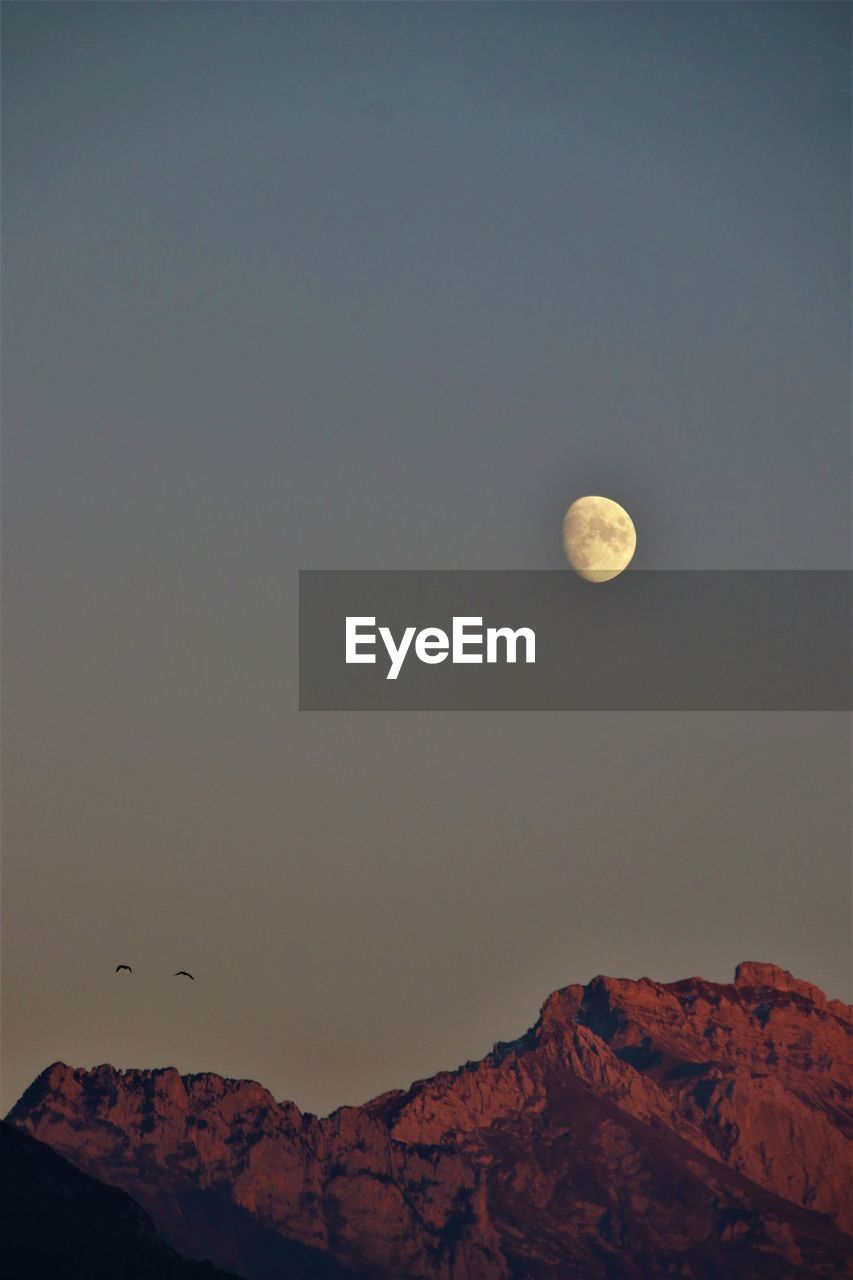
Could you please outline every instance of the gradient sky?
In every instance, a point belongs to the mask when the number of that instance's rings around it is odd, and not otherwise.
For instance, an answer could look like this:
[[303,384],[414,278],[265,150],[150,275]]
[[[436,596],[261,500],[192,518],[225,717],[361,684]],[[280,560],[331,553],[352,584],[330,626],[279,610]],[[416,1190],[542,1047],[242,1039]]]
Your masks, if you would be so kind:
[[297,709],[296,600],[299,568],[547,568],[561,565],[560,517],[580,493],[607,493],[634,515],[640,568],[850,568],[849,303],[850,9],[842,4],[8,4],[3,5],[4,493],[3,1109],[49,1061],[205,1069],[262,1080],[277,1095],[322,1112],[464,1061],[525,1030],[549,990],[597,974],[728,979],[739,959],[771,960],[850,998],[850,719],[839,714],[300,714]]

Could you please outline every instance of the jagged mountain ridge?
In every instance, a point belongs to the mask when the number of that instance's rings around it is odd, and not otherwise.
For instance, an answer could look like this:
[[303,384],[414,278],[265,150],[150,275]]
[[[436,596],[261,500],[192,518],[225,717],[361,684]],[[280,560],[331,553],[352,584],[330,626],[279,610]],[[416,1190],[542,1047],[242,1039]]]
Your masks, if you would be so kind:
[[[246,1231],[263,1230],[322,1252],[359,1275],[380,1280],[576,1280],[604,1277],[792,1277],[853,1275],[851,1010],[773,965],[739,965],[733,985],[692,979],[670,984],[600,978],[553,993],[530,1032],[477,1061],[319,1120],[275,1099],[259,1084],[173,1071],[75,1070],[57,1063],[37,1078],[9,1118],[92,1173],[129,1191],[151,1214],[164,1236],[184,1252],[203,1252],[220,1265],[236,1266],[241,1249],[219,1244],[211,1197],[238,1207]],[[274,1275],[258,1263],[245,1271],[253,1280]]]

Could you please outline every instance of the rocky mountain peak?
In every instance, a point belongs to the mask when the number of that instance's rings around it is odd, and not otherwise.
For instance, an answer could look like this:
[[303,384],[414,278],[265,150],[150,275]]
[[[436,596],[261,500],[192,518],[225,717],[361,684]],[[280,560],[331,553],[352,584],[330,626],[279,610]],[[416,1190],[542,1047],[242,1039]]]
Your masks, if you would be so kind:
[[785,969],[771,963],[748,961],[739,964],[736,969],[734,985],[740,989],[763,990],[794,993],[822,1008],[827,1007],[828,1001],[824,992],[814,984],[798,979]]

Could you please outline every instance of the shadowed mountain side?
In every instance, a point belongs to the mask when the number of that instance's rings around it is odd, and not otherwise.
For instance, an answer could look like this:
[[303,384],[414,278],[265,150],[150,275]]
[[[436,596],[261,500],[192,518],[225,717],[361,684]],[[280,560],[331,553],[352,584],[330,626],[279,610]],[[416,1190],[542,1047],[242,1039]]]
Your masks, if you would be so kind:
[[[217,1269],[212,1263],[183,1258],[160,1238],[149,1215],[125,1192],[85,1174],[46,1145],[2,1121],[0,1125],[0,1193],[4,1274],[14,1280],[155,1280],[237,1280],[237,1276]],[[194,1256],[215,1254],[243,1274],[270,1280],[347,1280],[351,1276],[329,1256],[264,1229],[251,1215],[218,1193],[188,1189],[174,1196],[149,1189],[147,1197],[155,1206],[160,1231],[164,1237],[183,1239]]]
[[183,1259],[160,1239],[149,1216],[125,1192],[102,1183],[80,1171],[45,1145],[4,1123],[0,1127],[0,1203],[2,1207],[2,1248],[4,1273],[8,1280],[147,1280],[235,1280],[208,1263]]
[[[734,983],[625,981],[601,977],[550,995],[534,1027],[514,1042],[499,1044],[484,1059],[320,1119],[276,1100],[259,1083],[161,1071],[75,1070],[57,1063],[33,1082],[9,1118],[141,1201],[171,1242],[232,1266],[235,1227],[221,1207],[228,1202],[241,1223],[321,1251],[369,1280],[649,1280],[677,1275],[682,1280],[782,1280],[853,1276],[850,1053],[851,1009],[770,964],[739,965]],[[245,1268],[250,1280],[268,1280],[261,1258]]]

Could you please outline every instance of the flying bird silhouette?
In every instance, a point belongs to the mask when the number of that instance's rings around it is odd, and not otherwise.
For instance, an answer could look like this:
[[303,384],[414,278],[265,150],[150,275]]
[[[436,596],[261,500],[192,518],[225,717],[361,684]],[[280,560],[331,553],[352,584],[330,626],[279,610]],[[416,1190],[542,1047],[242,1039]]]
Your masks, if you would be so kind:
[[181,970],[176,972],[174,976],[185,976],[193,980],[195,979],[192,974],[185,970]]
[[124,964],[118,964],[115,971],[116,973],[121,970],[125,970],[132,973],[132,969],[131,966]]

